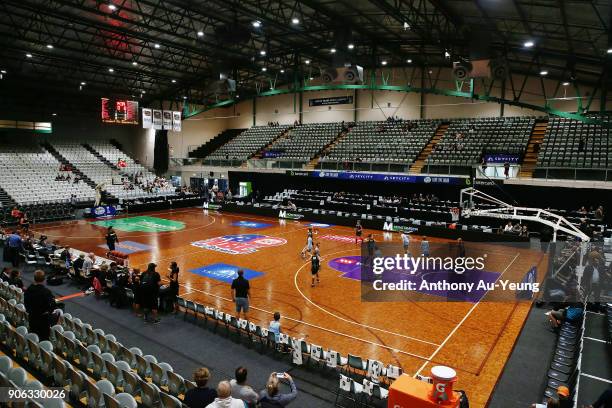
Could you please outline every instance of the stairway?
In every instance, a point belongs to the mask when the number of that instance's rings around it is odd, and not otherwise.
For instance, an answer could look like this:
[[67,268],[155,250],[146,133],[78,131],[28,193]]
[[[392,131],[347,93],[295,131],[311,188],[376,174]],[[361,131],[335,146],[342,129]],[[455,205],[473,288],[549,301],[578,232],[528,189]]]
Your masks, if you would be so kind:
[[450,124],[448,123],[441,123],[436,130],[433,136],[428,143],[422,150],[417,157],[415,161],[410,167],[409,174],[420,174],[422,170],[425,165],[427,159],[433,150],[434,146],[440,141],[445,134]]
[[222,132],[202,145],[188,153],[188,157],[193,158],[203,158],[209,155],[220,147],[233,139],[241,133],[247,129],[227,129]]
[[84,174],[77,168],[65,158],[48,142],[41,143],[41,148],[45,149],[58,160],[62,164],[70,165],[72,169],[72,173],[79,175],[82,181],[94,189],[96,188],[96,183]]
[[541,145],[544,139],[546,132],[548,123],[548,119],[537,119],[532,130],[522,162],[519,174],[519,178],[533,178],[533,174],[537,163],[538,153],[536,150],[535,145],[537,144]]
[[16,203],[12,198],[5,190],[0,187],[0,207],[5,208],[10,208],[12,209],[16,204]]
[[108,166],[112,168],[113,170],[117,170],[117,165],[111,162],[95,150],[93,147],[86,143],[80,144],[91,153],[99,160],[104,163]]
[[256,151],[253,155],[248,158],[251,159],[261,159],[264,157],[264,153],[269,149],[278,141],[283,138],[285,138],[289,136],[291,131],[294,127],[290,127],[286,129],[286,130],[275,137],[267,144],[263,147]]
[[352,128],[353,127],[348,127],[348,130],[344,131],[344,130],[340,131],[336,137],[328,144],[323,147],[309,162],[305,167],[306,170],[314,170],[318,164],[321,157],[331,150],[346,137]]

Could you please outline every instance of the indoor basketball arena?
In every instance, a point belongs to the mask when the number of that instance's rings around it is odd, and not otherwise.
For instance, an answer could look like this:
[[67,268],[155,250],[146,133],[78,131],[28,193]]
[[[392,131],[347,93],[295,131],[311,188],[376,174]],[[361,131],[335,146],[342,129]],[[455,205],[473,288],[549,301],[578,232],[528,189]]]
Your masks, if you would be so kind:
[[612,408],[612,101],[612,6],[609,0],[271,0],[1,0],[0,11],[0,406],[14,408],[325,408]]

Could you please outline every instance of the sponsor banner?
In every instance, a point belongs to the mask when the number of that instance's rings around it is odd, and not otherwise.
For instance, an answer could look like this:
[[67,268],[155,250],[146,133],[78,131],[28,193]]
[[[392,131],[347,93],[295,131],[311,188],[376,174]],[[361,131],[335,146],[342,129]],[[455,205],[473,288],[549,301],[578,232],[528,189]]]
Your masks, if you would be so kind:
[[306,171],[292,170],[288,170],[287,169],[286,174],[290,176],[295,176],[306,177],[310,176],[310,172]]
[[[152,248],[151,246],[132,241],[121,241],[115,245],[117,251],[128,255],[133,253],[147,251],[151,250]],[[98,247],[103,249],[108,250],[108,246],[104,244],[105,245],[99,245]]]
[[465,177],[435,176],[400,175],[380,173],[352,172],[324,171],[314,171],[310,173],[312,177],[348,180],[375,181],[384,182],[407,183],[443,184],[462,185],[470,185],[470,179]]
[[153,125],[153,116],[152,109],[147,108],[143,108],[142,111],[142,124],[143,128],[147,129],[152,127]]
[[248,228],[254,229],[258,229],[270,227],[273,224],[251,221],[242,220],[240,221],[236,221],[231,224],[233,226]]
[[238,234],[236,235],[227,235],[199,241],[192,242],[191,245],[199,248],[211,250],[234,255],[250,254],[266,248],[283,245],[287,242],[285,239],[270,236],[254,234]]
[[162,111],[160,110],[155,110],[155,109],[151,112],[153,112],[153,128],[157,130],[161,130],[163,128],[162,123]]
[[141,216],[132,217],[93,222],[92,224],[104,227],[112,226],[116,230],[127,232],[164,232],[181,230],[185,228],[185,224],[182,222],[155,217]]
[[264,158],[276,158],[280,157],[284,154],[284,150],[267,150],[269,151],[265,151],[263,155]]
[[179,111],[173,111],[172,114],[172,130],[175,132],[181,132],[181,127],[182,129],[181,122],[181,112]]
[[203,205],[203,209],[208,210],[208,209],[213,210],[221,210],[222,206],[221,204],[210,203],[208,202],[204,202]]
[[484,158],[487,164],[503,163],[518,164],[520,160],[520,155],[514,154],[485,154]]
[[313,107],[314,106],[323,106],[343,104],[353,104],[353,96],[338,96],[340,97],[317,98],[313,99],[309,99],[309,106]]
[[355,243],[355,237],[350,236],[336,235],[325,235],[320,237],[320,239],[328,240],[332,241],[348,243]]
[[163,122],[163,129],[166,130],[172,130],[172,115],[173,117],[172,111],[166,111],[164,110],[162,114]]
[[304,216],[303,214],[297,213],[288,212],[285,210],[280,210],[279,213],[278,217],[284,219],[289,219],[298,220],[303,218]]
[[404,225],[396,225],[395,226],[393,222],[384,222],[383,226],[383,230],[386,231],[398,232],[411,233],[418,231],[418,228],[408,226]]
[[227,283],[231,283],[234,279],[238,277],[237,271],[241,268],[244,272],[244,278],[249,280],[257,278],[265,274],[264,273],[246,268],[242,268],[234,265],[222,263],[216,263],[206,266],[189,270],[189,272],[205,277],[213,279]]
[[97,206],[99,207],[91,208],[90,211],[90,215],[91,217],[100,218],[107,218],[115,216],[117,212],[115,207],[113,206]]
[[[525,275],[521,283],[524,284],[524,287],[530,287],[537,282],[537,269],[534,265]],[[534,296],[533,290],[519,290],[516,294],[517,299],[526,300],[532,300]]]

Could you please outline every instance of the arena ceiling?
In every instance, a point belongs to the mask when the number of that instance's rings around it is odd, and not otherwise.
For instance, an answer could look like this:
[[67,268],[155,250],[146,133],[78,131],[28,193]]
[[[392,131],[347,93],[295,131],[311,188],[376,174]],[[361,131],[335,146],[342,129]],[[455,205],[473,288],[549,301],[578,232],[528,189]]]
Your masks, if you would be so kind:
[[28,103],[31,109],[74,104],[103,95],[137,97],[148,103],[163,100],[202,102],[210,97],[210,84],[223,72],[237,80],[239,95],[253,94],[259,84],[275,79],[277,84],[294,81],[294,72],[314,76],[322,69],[349,60],[366,68],[385,66],[451,66],[453,61],[483,47],[491,50],[492,56],[505,58],[512,72],[535,75],[547,70],[548,77],[609,88],[612,53],[612,8],[609,0],[343,0],[336,1],[248,0],[2,0],[0,4],[0,91],[6,100]]

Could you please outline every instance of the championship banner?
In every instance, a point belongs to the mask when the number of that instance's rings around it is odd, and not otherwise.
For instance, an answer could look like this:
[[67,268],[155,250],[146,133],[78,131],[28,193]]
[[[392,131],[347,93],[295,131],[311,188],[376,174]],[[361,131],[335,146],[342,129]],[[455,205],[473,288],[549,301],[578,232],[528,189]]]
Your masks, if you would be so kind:
[[148,129],[152,127],[153,123],[152,110],[148,108],[143,108],[142,111],[142,126],[144,129]]
[[179,111],[173,111],[172,114],[172,130],[175,132],[181,132],[181,112]]
[[153,110],[153,128],[157,130],[161,130],[162,128],[162,111],[160,110]]
[[172,130],[172,111],[163,111],[163,129],[166,130]]

